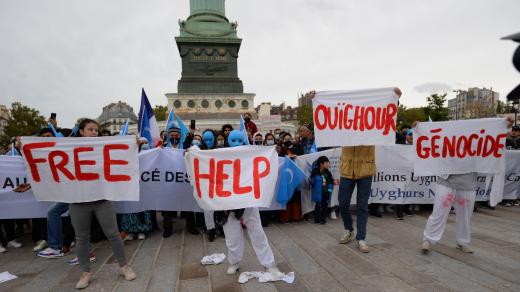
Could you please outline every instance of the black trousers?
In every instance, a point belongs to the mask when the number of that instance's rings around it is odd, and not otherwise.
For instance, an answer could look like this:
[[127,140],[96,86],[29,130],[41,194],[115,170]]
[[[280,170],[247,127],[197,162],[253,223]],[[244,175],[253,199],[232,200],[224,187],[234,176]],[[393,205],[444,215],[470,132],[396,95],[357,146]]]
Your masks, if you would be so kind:
[[329,193],[323,193],[322,195],[321,202],[317,202],[315,203],[314,216],[314,221],[317,223],[325,223],[328,214],[329,206],[328,208],[330,197],[329,199],[330,195]]
[[45,218],[35,218],[31,219],[32,226],[31,233],[33,242],[37,242],[41,240],[47,240],[47,219]]
[[4,219],[0,220],[0,243],[4,246],[6,246],[8,241],[11,241],[15,239],[15,220],[13,219]]

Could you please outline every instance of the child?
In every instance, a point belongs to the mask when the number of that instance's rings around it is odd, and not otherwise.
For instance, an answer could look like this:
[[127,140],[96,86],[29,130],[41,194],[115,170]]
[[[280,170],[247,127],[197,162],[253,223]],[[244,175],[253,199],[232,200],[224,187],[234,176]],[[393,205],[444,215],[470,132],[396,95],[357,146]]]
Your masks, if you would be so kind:
[[320,156],[316,161],[310,176],[310,183],[312,187],[312,201],[315,202],[314,219],[315,223],[326,224],[326,216],[331,195],[333,187],[333,178],[331,173],[328,168],[329,168],[329,159],[325,156]]

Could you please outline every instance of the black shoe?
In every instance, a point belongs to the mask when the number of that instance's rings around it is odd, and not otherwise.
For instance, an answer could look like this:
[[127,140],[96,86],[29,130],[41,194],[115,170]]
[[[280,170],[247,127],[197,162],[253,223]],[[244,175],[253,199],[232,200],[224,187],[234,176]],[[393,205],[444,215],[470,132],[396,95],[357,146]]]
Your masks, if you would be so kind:
[[212,230],[208,230],[208,239],[211,243],[212,242],[216,239],[216,230],[214,229],[210,229]]
[[200,234],[199,230],[194,227],[190,228],[188,228],[187,231],[191,234],[195,235],[199,235]]
[[325,222],[324,220],[319,223],[322,225],[326,224],[326,220]]
[[167,238],[171,236],[172,234],[172,230],[164,230],[163,235],[164,238]]
[[371,211],[368,213],[372,216],[380,218],[384,216],[379,212],[377,211]]

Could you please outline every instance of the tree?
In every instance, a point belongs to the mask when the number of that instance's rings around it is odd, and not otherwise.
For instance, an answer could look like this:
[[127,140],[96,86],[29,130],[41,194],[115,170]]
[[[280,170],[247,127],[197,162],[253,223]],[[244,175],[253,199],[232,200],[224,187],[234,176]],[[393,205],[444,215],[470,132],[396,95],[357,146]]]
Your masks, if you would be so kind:
[[312,129],[313,127],[313,114],[312,107],[310,106],[301,106],[298,108],[297,117],[298,121],[300,125],[304,125],[304,124],[308,123],[310,128]]
[[449,109],[445,106],[447,93],[442,94],[433,94],[427,97],[427,101],[428,105],[424,109],[425,114],[430,117],[431,117],[432,121],[444,121],[448,120],[449,116]]
[[415,108],[407,108],[404,105],[400,104],[398,109],[397,120],[399,126],[401,126],[405,125],[410,126],[416,121],[425,121],[428,119],[423,107]]
[[168,112],[168,108],[165,106],[160,105],[156,105],[154,109],[153,108],[154,114],[154,115],[157,121],[165,121],[167,117]]
[[474,100],[476,101],[471,101],[467,103],[466,108],[466,117],[470,119],[475,119],[491,117],[495,116],[494,110],[493,107],[488,107],[483,100]]
[[25,136],[33,134],[47,125],[46,120],[43,116],[40,115],[38,110],[26,106],[19,102],[14,102],[11,106],[10,112],[10,116],[4,129],[4,135],[0,138],[3,145],[10,143],[11,137],[18,136]]

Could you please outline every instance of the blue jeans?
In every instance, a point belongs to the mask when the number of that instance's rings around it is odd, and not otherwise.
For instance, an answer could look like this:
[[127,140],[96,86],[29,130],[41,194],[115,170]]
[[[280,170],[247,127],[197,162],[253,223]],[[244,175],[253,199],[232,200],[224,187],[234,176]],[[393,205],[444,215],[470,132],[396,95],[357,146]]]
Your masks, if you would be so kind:
[[357,226],[358,232],[357,230],[356,240],[365,240],[366,234],[366,228],[368,217],[368,204],[371,188],[372,176],[355,180],[342,177],[341,176],[340,181],[338,197],[341,214],[345,230],[353,231],[352,222],[352,218],[350,210],[350,205],[351,199],[355,186],[357,186]]
[[53,204],[49,209],[47,215],[47,232],[48,246],[56,250],[62,250],[62,220],[61,216],[68,211],[69,207],[69,203],[62,203],[58,202]]

